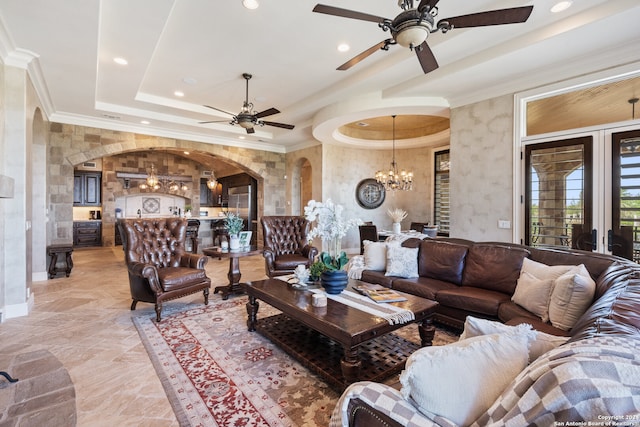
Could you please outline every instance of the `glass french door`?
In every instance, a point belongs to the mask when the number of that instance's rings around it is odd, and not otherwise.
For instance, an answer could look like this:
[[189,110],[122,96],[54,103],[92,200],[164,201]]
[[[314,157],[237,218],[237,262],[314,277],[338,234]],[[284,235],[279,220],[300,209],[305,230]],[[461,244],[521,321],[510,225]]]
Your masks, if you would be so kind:
[[611,138],[612,164],[611,195],[611,228],[607,230],[606,242],[608,251],[614,254],[637,262],[640,261],[640,129],[626,132],[613,133]]
[[592,135],[531,144],[525,147],[525,234],[524,243],[533,246],[556,246],[609,253],[639,262],[640,258],[640,129],[620,132],[612,131],[596,133]]
[[592,187],[592,137],[581,137],[526,146],[525,152],[526,184],[525,203],[525,244],[533,246],[551,246],[570,247],[588,250],[593,250],[592,217],[593,206]]

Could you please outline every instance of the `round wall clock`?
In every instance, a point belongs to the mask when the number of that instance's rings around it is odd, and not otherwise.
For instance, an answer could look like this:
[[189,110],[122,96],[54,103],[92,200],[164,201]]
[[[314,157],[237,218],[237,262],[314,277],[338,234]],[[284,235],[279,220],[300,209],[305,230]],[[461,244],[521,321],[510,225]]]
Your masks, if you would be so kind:
[[359,182],[356,188],[356,198],[359,205],[366,209],[374,209],[380,206],[384,202],[385,196],[385,187],[372,178],[368,178]]

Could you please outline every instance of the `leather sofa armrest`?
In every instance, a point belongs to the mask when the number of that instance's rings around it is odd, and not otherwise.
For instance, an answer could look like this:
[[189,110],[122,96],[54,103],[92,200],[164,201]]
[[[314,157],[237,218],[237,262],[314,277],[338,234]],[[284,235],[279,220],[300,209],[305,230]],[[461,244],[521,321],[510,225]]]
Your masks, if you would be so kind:
[[276,256],[273,250],[265,248],[264,250],[263,248],[263,257],[265,258],[265,262],[269,265],[273,265],[275,260],[275,256]]
[[160,284],[157,272],[157,268],[151,264],[136,262],[134,262],[128,265],[128,271],[130,275],[145,279],[147,280],[153,292],[156,294],[162,293],[162,288]]
[[180,266],[189,268],[204,269],[208,261],[208,256],[189,253],[182,254],[180,261]]

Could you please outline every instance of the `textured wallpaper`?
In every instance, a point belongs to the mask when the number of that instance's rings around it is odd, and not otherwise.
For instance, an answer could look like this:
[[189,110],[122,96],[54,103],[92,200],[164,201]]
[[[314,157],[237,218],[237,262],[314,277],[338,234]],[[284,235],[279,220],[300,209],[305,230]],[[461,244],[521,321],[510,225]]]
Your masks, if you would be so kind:
[[513,100],[513,96],[509,95],[453,109],[451,113],[451,173],[450,177],[451,193],[451,236],[464,238],[476,241],[512,241],[512,229],[498,229],[498,220],[509,220],[513,226]]

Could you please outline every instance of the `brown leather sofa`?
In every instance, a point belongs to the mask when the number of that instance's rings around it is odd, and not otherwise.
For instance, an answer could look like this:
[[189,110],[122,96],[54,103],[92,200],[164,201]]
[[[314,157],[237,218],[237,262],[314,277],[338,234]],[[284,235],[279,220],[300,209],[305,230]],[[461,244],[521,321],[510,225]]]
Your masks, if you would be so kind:
[[261,220],[263,231],[263,252],[266,274],[270,277],[292,274],[298,265],[304,265],[308,268],[314,260],[318,253],[317,249],[308,243],[307,238],[310,228],[310,223],[303,216],[263,216]]
[[132,301],[131,310],[135,310],[138,300],[155,304],[156,320],[160,322],[163,302],[181,297],[201,291],[203,292],[205,305],[207,305],[211,282],[204,269],[209,257],[184,252],[188,221],[184,218],[170,217],[168,218],[130,219],[120,219],[117,225],[120,229],[128,272]]
[[[364,271],[363,280],[385,284],[393,288],[440,301],[440,307],[436,320],[461,328],[467,315],[497,320],[513,325],[524,323],[532,324],[535,329],[550,333],[570,336],[564,347],[583,342],[591,346],[594,339],[604,343],[614,337],[629,343],[630,347],[640,346],[640,266],[622,258],[578,250],[547,248],[535,248],[505,243],[477,243],[456,239],[440,239],[421,242],[410,240],[404,242],[404,246],[420,246],[419,257],[420,277],[416,279],[389,278],[380,272]],[[562,331],[542,321],[536,316],[510,301],[521,262],[524,256],[548,265],[573,265],[584,264],[597,284],[593,302],[570,331]],[[355,396],[348,400],[348,425],[356,427],[397,426],[407,425],[392,418],[389,413]],[[589,395],[599,396],[596,379],[591,385],[585,383],[575,392],[568,388],[559,393],[568,393],[578,401]],[[576,421],[588,421],[574,418],[566,413],[557,413],[545,408],[554,417],[567,418]],[[599,356],[583,356],[589,363],[600,363]],[[625,415],[624,409],[619,409],[619,415]],[[525,390],[515,391],[520,396]],[[500,421],[491,425],[502,425]],[[433,425],[425,421],[424,425]]]
[[362,271],[362,281],[380,284],[394,289],[438,301],[439,305],[435,320],[441,323],[462,330],[467,316],[498,320],[508,324],[531,323],[535,329],[552,334],[567,336],[568,332],[554,327],[511,301],[525,257],[547,265],[584,265],[595,281],[614,261],[627,262],[620,258],[585,251],[557,248],[537,248],[501,242],[484,242],[478,243],[462,239],[447,238],[422,240],[414,238],[403,241],[402,245],[408,247],[419,247],[418,260],[418,270],[420,277],[407,279],[384,275],[384,271]]

